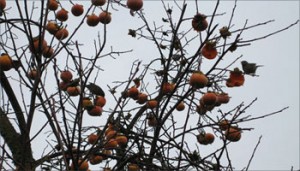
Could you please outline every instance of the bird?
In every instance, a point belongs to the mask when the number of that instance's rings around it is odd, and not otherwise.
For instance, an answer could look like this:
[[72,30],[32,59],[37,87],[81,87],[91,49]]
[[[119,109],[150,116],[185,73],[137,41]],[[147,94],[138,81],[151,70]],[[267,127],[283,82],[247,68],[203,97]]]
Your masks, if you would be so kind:
[[256,71],[258,67],[262,67],[264,65],[258,65],[255,63],[249,63],[246,61],[241,61],[242,67],[244,74],[249,74],[247,75],[255,76]]
[[105,95],[104,90],[103,92],[102,88],[97,85],[93,83],[89,83],[89,85],[86,85],[86,86],[92,94],[102,96],[104,97]]

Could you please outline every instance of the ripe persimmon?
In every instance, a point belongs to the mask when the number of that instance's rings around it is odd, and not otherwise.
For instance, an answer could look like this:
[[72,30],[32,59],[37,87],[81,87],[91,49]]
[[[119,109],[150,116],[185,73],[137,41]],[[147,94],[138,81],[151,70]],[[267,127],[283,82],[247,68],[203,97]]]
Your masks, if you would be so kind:
[[113,170],[109,167],[105,167],[104,169],[103,167],[103,171],[111,171]]
[[156,127],[158,123],[158,122],[155,116],[149,116],[148,119],[148,123],[147,121],[148,126],[152,127]]
[[68,87],[68,85],[69,83],[63,81],[59,83],[59,89],[63,91],[66,91]]
[[241,130],[239,128],[235,127],[230,127],[230,128],[226,130],[225,135],[226,139],[232,142],[236,142],[240,140],[241,138]]
[[108,158],[107,156],[112,155],[112,151],[107,149],[104,149],[102,152],[103,156],[102,154],[104,160]]
[[110,23],[112,18],[111,17],[111,13],[106,11],[104,11],[100,13],[98,17],[99,17],[99,22],[101,22],[103,24],[109,24]]
[[217,94],[217,101],[222,104],[227,104],[229,102],[230,98],[227,93],[220,93],[222,94]]
[[46,58],[50,58],[54,53],[54,49],[50,46],[48,46],[44,49],[43,50],[42,55]]
[[190,78],[189,83],[193,88],[197,88],[196,89],[205,87],[208,83],[208,78],[201,72],[193,72]]
[[207,109],[203,104],[202,105],[200,101],[200,105],[197,105],[196,108],[196,112],[201,115],[205,115],[208,110]]
[[130,88],[129,88],[127,92],[127,95],[132,98],[137,98],[139,94],[139,90],[134,86]]
[[118,143],[119,146],[125,145],[128,141],[128,138],[124,135],[117,135],[115,139]]
[[37,69],[30,69],[32,70],[28,71],[28,77],[33,80],[35,80],[38,74],[36,70]]
[[227,79],[226,83],[227,87],[235,87],[242,86],[244,84],[245,80],[244,76],[242,71],[241,71],[237,68],[236,68],[232,71],[230,71],[230,74],[229,79]]
[[105,135],[107,140],[109,140],[113,138],[115,138],[116,134],[117,136],[117,131],[113,130],[109,130],[111,131],[107,131]]
[[140,169],[138,165],[134,163],[129,163],[127,166],[128,171],[139,171]]
[[103,107],[106,103],[106,100],[104,96],[97,96],[95,99],[94,103],[95,105]]
[[185,105],[183,101],[181,101],[176,107],[177,112],[178,111],[181,111],[185,109]]
[[152,100],[148,100],[146,104],[146,105],[149,109],[153,109],[157,107],[158,105],[158,104],[157,100],[153,99]]
[[47,41],[43,39],[38,36],[39,37],[34,37],[33,40],[33,46],[30,44],[29,48],[31,52],[36,53],[41,53],[46,47],[47,49]]
[[5,9],[6,5],[6,0],[0,0],[0,11],[3,11]]
[[3,53],[2,55],[1,53],[0,60],[0,70],[6,71],[10,70],[13,66],[13,62],[11,58],[8,54]]
[[165,82],[164,84],[163,82],[162,89],[162,94],[170,94],[174,89],[174,87],[170,84],[172,83]]
[[104,148],[107,149],[113,149],[118,147],[118,142],[113,138],[111,139],[107,142],[104,144]]
[[89,144],[95,144],[96,143],[98,139],[98,135],[97,135],[93,133],[92,133],[88,136],[88,140],[87,140]]
[[65,9],[64,8],[60,9],[59,11],[57,11],[56,15],[56,19],[62,22],[66,21],[68,18],[68,11]]
[[206,16],[202,14],[199,13],[195,15],[192,20],[192,25],[193,29],[199,32],[203,31],[208,27],[208,23],[206,19]]
[[200,144],[206,145],[210,144],[214,142],[215,136],[211,133],[202,133],[198,135],[197,134],[197,139]]
[[83,14],[84,10],[83,5],[78,4],[74,4],[71,9],[71,13],[75,16],[79,16]]
[[146,103],[148,99],[148,95],[144,93],[139,93],[137,100],[137,103],[142,104]]
[[94,106],[90,109],[88,109],[88,114],[91,116],[101,116],[103,111],[102,107],[98,106]]
[[69,95],[72,96],[78,96],[81,92],[81,90],[79,86],[71,86],[67,87],[67,90],[66,90]]
[[143,6],[143,0],[127,0],[127,7],[133,11],[137,11],[141,9]]
[[99,21],[99,17],[95,14],[94,13],[90,15],[87,15],[86,20],[87,25],[93,27],[97,25],[98,25]]
[[91,0],[92,4],[96,6],[103,6],[106,2],[106,0]]
[[60,28],[55,34],[54,36],[59,40],[62,40],[68,37],[69,33],[67,29],[65,28]]
[[205,44],[201,50],[201,54],[206,58],[210,60],[215,58],[216,57],[218,53],[216,48],[215,45],[216,47],[216,42],[209,42],[205,43]]
[[72,80],[73,76],[72,72],[68,70],[65,70],[61,72],[60,77],[62,81],[66,82],[70,82]]
[[97,155],[91,155],[89,159],[90,164],[95,165],[96,165],[102,162],[103,160],[103,156]]
[[49,0],[48,3],[48,9],[52,11],[54,11],[58,9],[58,2],[55,0]]
[[201,103],[202,103],[206,106],[214,105],[216,103],[217,99],[217,97],[215,93],[213,92],[208,92],[204,94],[201,98]]
[[[88,161],[84,160],[83,162],[80,158],[78,161],[78,168],[76,170],[80,170],[87,171],[89,167]],[[73,164],[72,162],[71,166],[71,170],[75,170],[74,162]]]
[[230,124],[228,120],[224,119],[224,120],[219,121],[218,125],[220,129],[224,131],[227,130],[230,126]]
[[45,27],[48,32],[53,35],[59,30],[59,27],[55,21],[49,21],[46,26],[47,27]]

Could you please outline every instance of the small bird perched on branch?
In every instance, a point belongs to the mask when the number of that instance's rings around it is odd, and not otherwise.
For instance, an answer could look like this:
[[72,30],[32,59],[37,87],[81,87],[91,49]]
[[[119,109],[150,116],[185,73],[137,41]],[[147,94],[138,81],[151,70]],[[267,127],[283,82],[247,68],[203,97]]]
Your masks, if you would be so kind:
[[90,85],[86,85],[86,86],[92,94],[102,96],[104,97],[105,95],[104,91],[101,89],[103,88],[101,88],[97,85],[93,83],[88,84]]
[[246,61],[241,61],[243,72],[244,70],[244,74],[249,74],[247,75],[255,76],[256,71],[258,67],[262,67],[264,65],[256,65],[256,63],[249,63]]

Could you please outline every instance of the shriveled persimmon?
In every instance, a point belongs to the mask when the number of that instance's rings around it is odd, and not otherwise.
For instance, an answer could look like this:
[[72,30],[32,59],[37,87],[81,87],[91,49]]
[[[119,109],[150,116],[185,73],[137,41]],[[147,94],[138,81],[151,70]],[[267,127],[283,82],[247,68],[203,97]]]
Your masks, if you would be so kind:
[[202,14],[199,13],[195,15],[192,20],[192,25],[193,29],[199,32],[206,30],[207,26],[208,28],[208,23],[206,19],[207,17],[203,14]]
[[143,0],[127,0],[127,7],[133,11],[137,11],[141,9],[143,6]]
[[193,72],[190,78],[189,83],[192,87],[197,89],[205,87],[208,83],[208,79],[203,73],[199,71],[200,72]]

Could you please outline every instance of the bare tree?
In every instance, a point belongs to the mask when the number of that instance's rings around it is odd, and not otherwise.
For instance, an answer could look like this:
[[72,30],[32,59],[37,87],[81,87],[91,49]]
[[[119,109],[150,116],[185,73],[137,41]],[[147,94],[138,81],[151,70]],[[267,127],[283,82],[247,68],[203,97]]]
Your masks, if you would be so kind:
[[[98,168],[118,170],[234,170],[227,146],[242,139],[242,133],[253,129],[240,126],[241,123],[264,118],[282,112],[288,107],[260,116],[242,115],[257,100],[255,99],[249,104],[241,103],[227,112],[221,108],[231,100],[226,89],[243,86],[247,77],[256,76],[257,65],[243,60],[241,67],[232,67],[241,61],[241,57],[234,58],[224,58],[240,48],[245,48],[252,43],[279,33],[299,24],[299,20],[288,26],[252,39],[243,39],[243,32],[269,24],[272,20],[250,26],[246,20],[243,27],[232,29],[237,3],[232,7],[229,21],[220,26],[214,22],[216,18],[227,14],[217,12],[221,1],[216,1],[212,14],[202,14],[200,1],[166,1],[156,2],[164,11],[163,17],[149,19],[143,9],[148,7],[140,0],[124,0],[60,1],[56,0],[40,1],[16,1],[7,6],[5,0],[0,0],[1,54],[0,60],[1,88],[0,129],[2,150],[0,168],[4,170],[33,170],[37,169],[52,170],[88,170],[90,164]],[[149,41],[156,51],[149,63],[144,63],[139,57],[133,62],[130,70],[118,69],[128,73],[128,78],[99,84],[103,71],[101,61],[119,58],[130,53],[133,49],[117,50],[113,37],[114,33],[107,28],[114,16],[124,11],[129,12],[122,17],[126,20],[136,20],[140,21],[129,29],[120,24],[118,29],[128,31],[128,37],[142,42]],[[37,148],[32,146],[33,142],[41,142],[43,151],[38,158],[33,155]],[[93,125],[83,122],[86,117],[95,118],[103,118],[99,124]],[[214,150],[207,154],[200,150],[209,144],[213,144]],[[194,6],[194,16],[186,15],[188,5]],[[255,149],[245,169],[248,169],[255,152]],[[213,65],[205,66],[204,60],[209,60]],[[148,48],[142,43],[137,48]],[[197,44],[197,48],[191,48],[191,44]],[[177,117],[178,113],[182,113],[181,118]]]

